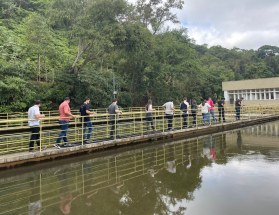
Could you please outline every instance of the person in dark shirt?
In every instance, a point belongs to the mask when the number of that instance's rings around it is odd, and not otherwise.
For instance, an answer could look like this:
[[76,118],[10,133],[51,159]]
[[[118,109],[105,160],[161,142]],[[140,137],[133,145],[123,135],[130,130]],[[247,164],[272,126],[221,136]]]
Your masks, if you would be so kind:
[[240,120],[240,110],[243,105],[241,103],[243,99],[243,97],[239,98],[241,99],[236,100],[235,104],[236,114],[236,120]]
[[221,100],[217,102],[219,114],[219,122],[221,122],[221,115],[223,119],[223,122],[227,122],[225,120],[225,109],[224,111],[225,107],[224,105],[225,103],[225,98],[222,98]]
[[[90,98],[85,98],[84,103],[81,105],[80,110],[80,115],[82,116],[81,121],[83,124],[83,142],[87,141],[91,138],[91,134],[93,130],[92,123],[90,118],[90,114],[98,114],[95,112],[90,112],[90,108],[89,104],[90,102]],[[88,127],[87,140],[86,137],[86,131]]]

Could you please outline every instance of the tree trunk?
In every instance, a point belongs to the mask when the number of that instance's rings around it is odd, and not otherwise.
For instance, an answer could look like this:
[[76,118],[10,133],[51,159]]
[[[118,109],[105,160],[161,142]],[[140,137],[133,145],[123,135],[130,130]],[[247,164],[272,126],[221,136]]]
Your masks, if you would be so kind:
[[45,71],[45,73],[46,77],[45,75],[46,81],[45,79],[46,83],[48,79],[48,74],[46,64],[46,57],[44,57]]
[[103,57],[102,55],[101,64],[101,70],[100,70],[102,73],[103,61]]
[[53,76],[52,83],[54,83],[54,77],[55,69],[53,67]]
[[40,74],[40,54],[38,54],[38,62],[37,75],[37,81],[41,81]]

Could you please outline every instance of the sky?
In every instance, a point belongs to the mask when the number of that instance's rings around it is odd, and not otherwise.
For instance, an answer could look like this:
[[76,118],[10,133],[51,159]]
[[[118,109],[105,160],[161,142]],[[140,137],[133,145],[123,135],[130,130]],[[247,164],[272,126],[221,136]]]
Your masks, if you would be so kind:
[[220,45],[226,48],[230,48],[237,47],[243,49],[257,49],[264,45],[268,45],[279,46],[279,0],[184,0],[184,6],[182,10],[175,10],[176,13],[181,24],[177,24],[167,23],[172,27],[178,28],[183,26],[188,28],[189,36],[195,40],[197,44],[208,44],[208,46]]

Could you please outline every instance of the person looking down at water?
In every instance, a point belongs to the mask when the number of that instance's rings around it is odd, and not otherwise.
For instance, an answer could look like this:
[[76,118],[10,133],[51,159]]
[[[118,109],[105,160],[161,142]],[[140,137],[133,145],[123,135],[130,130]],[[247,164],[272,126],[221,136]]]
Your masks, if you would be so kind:
[[207,119],[209,124],[210,122],[210,116],[209,111],[211,107],[207,102],[205,99],[199,106],[201,108],[201,112],[203,117],[203,124],[204,126]]
[[165,111],[166,116],[168,119],[168,130],[170,131],[175,129],[172,128],[173,116],[174,113],[172,112],[177,110],[174,109],[173,99],[170,99],[170,101],[166,103],[162,106]]
[[[38,152],[38,151],[34,149],[34,142],[36,142],[38,147],[40,147],[40,120],[38,119],[46,117],[44,116],[46,115],[41,115],[40,112],[39,108],[40,108],[42,103],[40,100],[36,101],[35,105],[28,109],[28,124],[31,130],[31,136],[29,146],[29,152]],[[40,148],[43,150],[47,148],[45,147]]]
[[[83,103],[80,108],[80,115],[82,116],[81,120],[83,124],[83,142],[90,140],[92,131],[93,131],[92,122],[89,116],[92,114],[97,115],[97,113],[96,112],[92,112],[91,113],[89,104],[90,102],[90,98],[85,98]],[[86,131],[88,127],[88,130],[87,139],[85,139],[86,137]]]
[[118,114],[122,114],[122,110],[121,112],[118,108],[117,102],[119,101],[115,98],[112,100],[113,102],[107,109],[107,113],[111,114],[110,115],[109,117],[111,125],[110,139],[114,140],[114,132],[115,130],[116,138],[118,139],[122,138],[121,137],[117,135],[117,127],[119,116]]
[[69,127],[70,116],[71,117],[76,118],[76,116],[72,114],[71,113],[69,105],[70,101],[70,98],[68,97],[67,96],[64,100],[64,102],[60,104],[59,109],[59,114],[60,116],[59,123],[61,126],[61,130],[62,130],[57,140],[55,145],[54,146],[59,149],[60,147],[61,149],[60,143],[63,138],[64,141],[64,147],[67,147],[74,146],[68,142],[67,135],[67,131]]
[[215,124],[216,121],[214,109],[214,103],[211,98],[210,96],[209,99],[208,98],[207,103],[211,106],[209,112],[210,110],[210,115],[212,115],[212,117]]
[[145,107],[145,111],[147,112],[146,115],[147,127],[147,131],[149,131],[149,123],[151,123],[152,128],[155,133],[157,131],[154,126],[153,119],[152,111],[156,111],[156,110],[152,108],[152,100],[148,100],[148,102]]
[[183,125],[183,129],[189,128],[188,127],[187,120],[188,116],[189,104],[187,101],[187,98],[185,97],[184,96],[183,101],[180,105],[180,109],[182,112],[183,121],[184,121]]
[[219,115],[219,122],[221,122],[221,115],[223,119],[223,122],[227,122],[225,120],[225,105],[224,107],[225,102],[225,98],[222,98],[221,100],[217,102]]
[[236,116],[236,120],[240,120],[240,112],[242,106],[243,108],[243,105],[241,103],[243,99],[243,97],[239,98],[241,99],[236,100],[235,104]]

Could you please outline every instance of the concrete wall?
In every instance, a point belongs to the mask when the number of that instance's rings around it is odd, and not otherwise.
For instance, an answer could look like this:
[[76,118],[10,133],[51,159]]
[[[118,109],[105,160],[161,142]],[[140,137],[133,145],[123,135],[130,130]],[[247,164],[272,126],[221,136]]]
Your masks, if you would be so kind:
[[273,88],[279,88],[279,77],[274,77],[276,78],[272,78],[256,79],[248,80],[236,81],[222,82],[222,87],[223,91],[236,90],[256,89]]

